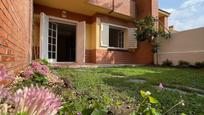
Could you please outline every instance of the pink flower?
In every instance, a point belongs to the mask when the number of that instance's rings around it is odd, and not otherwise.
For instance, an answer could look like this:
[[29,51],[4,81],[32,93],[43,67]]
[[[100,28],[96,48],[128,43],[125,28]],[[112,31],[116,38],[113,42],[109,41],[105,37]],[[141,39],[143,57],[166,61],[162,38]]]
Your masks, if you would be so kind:
[[32,68],[36,68],[40,66],[41,64],[38,62],[34,62],[36,61],[32,62],[31,66]]
[[160,83],[159,86],[160,89],[164,89],[164,87],[162,83]]
[[9,99],[7,98],[11,98],[11,94],[8,89],[3,87],[4,86],[0,86],[0,101],[3,101]]
[[9,76],[8,75],[6,72],[6,71],[5,67],[1,66],[0,69],[0,81],[8,80],[12,80],[13,78]]
[[36,114],[39,115],[54,115],[57,113],[61,106],[61,102],[60,98],[57,97],[47,89],[43,88],[35,87],[26,88],[28,87],[25,88],[21,90],[20,88],[14,95],[13,98],[13,102],[16,108],[16,112],[23,111],[28,113],[32,115]]
[[31,66],[33,69],[33,71],[43,75],[47,75],[49,72],[49,68],[45,65],[43,65],[38,62],[32,62]]
[[32,68],[28,68],[28,70],[27,68],[23,74],[24,77],[28,78],[34,75],[33,69]]

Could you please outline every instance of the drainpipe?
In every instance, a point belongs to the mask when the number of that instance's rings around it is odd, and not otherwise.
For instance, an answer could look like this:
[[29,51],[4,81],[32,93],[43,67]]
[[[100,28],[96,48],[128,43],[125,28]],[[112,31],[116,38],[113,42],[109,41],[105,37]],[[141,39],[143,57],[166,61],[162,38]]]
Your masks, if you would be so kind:
[[112,10],[108,13],[110,14],[114,12],[115,8],[114,4],[115,6],[115,0],[112,0]]

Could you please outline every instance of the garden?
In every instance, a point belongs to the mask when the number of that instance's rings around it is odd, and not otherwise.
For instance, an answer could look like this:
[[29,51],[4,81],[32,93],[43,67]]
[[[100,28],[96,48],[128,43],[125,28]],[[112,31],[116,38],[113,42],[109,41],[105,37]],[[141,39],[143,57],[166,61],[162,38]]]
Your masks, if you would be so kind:
[[[202,115],[204,112],[203,108],[204,106],[204,69],[200,69],[187,67],[161,67],[151,66],[129,67],[99,68],[81,68],[77,69],[63,68],[55,68],[49,67],[49,64],[44,60],[40,61],[35,61],[24,71],[19,74],[11,85],[6,87],[0,86],[0,113],[3,115],[67,115],[159,115],[163,114],[170,115]],[[7,80],[12,78],[8,77],[4,71],[1,71],[1,79]]]

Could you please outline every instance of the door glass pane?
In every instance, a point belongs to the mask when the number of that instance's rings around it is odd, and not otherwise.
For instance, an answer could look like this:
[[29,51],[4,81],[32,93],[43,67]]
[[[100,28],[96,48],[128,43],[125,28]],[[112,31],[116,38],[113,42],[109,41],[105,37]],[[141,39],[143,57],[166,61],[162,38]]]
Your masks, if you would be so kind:
[[49,29],[49,36],[52,36],[52,30]]
[[56,44],[56,39],[53,39],[53,44]]
[[57,43],[56,45],[57,41],[56,42],[57,38],[57,24],[53,22],[49,22],[49,29],[48,44],[48,58],[50,59],[54,59],[55,61],[56,57],[57,53],[56,55],[57,51],[56,53],[56,47]]
[[56,53],[52,53],[52,58],[55,59],[56,57]]
[[51,49],[51,45],[49,43],[48,45],[48,51],[53,51]]
[[53,23],[49,22],[49,28],[52,28],[52,24]]
[[56,49],[55,45],[54,44],[52,47],[52,51],[54,51],[55,53]]
[[49,43],[53,42],[50,40],[53,38],[49,37],[48,38],[48,43]]
[[48,52],[48,58],[51,59],[52,55],[51,57],[51,52]]
[[57,32],[53,31],[53,37],[56,37],[56,33]]
[[56,30],[56,24],[53,24],[53,30]]

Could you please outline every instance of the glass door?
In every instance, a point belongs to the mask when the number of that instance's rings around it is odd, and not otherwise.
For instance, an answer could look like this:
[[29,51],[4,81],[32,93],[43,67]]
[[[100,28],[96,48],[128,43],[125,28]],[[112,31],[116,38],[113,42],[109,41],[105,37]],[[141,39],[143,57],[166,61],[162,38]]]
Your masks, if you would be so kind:
[[57,24],[53,22],[49,22],[48,37],[48,58],[49,62],[56,62],[57,60]]

